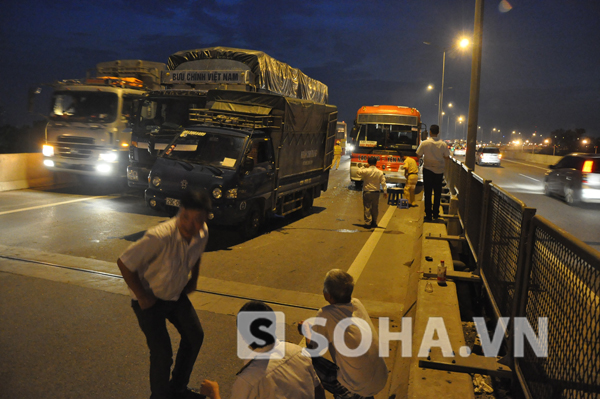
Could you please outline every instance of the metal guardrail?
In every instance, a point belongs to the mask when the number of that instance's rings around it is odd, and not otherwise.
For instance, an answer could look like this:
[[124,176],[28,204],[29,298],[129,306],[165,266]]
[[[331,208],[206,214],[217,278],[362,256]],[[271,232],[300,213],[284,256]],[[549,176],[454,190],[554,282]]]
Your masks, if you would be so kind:
[[[540,216],[535,216],[535,210],[494,184],[481,178],[463,164],[453,160],[448,163],[445,177],[451,193],[457,196],[459,218],[496,318],[509,317],[510,322],[505,334],[508,351],[507,359],[527,398],[600,398],[600,253]],[[538,335],[538,318],[548,318],[547,357],[538,357],[530,346],[525,345],[523,356],[514,356],[515,340],[514,317],[525,317]]]

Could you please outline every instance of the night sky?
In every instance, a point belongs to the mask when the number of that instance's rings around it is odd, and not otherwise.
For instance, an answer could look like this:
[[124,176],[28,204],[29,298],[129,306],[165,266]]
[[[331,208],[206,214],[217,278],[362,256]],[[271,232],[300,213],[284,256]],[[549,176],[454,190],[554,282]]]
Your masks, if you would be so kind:
[[[23,0],[18,2],[3,2],[1,15],[0,62],[0,124],[25,125],[34,120],[27,113],[27,92],[30,87],[60,79],[81,78],[99,62],[121,59],[140,59],[167,63],[168,56],[178,51],[215,46],[224,46],[260,50],[328,85],[331,104],[338,105],[339,119],[351,123],[359,106],[379,104],[402,105],[418,108],[428,126],[437,122],[437,105],[442,72],[442,48],[453,46],[460,36],[472,36],[475,0],[345,1],[224,0],[220,1],[46,1]],[[527,138],[534,132],[545,136],[554,130],[584,128],[589,135],[600,136],[600,2],[593,0],[509,0],[510,4],[496,0],[485,0],[479,124],[487,141],[494,127],[503,134],[517,131]],[[452,138],[466,130],[453,119],[460,115],[467,117],[472,55],[470,50],[447,52],[444,97],[444,104],[454,103],[450,123],[443,121],[442,132],[445,138]],[[50,104],[46,102],[37,106],[37,111],[47,113]],[[428,84],[434,85],[434,90],[427,91]]]

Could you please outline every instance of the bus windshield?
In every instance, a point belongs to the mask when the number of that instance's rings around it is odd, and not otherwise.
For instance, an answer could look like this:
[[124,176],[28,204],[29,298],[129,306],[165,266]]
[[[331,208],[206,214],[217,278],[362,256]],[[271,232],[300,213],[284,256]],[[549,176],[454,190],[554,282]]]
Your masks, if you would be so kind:
[[371,147],[397,149],[403,149],[418,145],[418,140],[419,132],[415,127],[406,125],[374,124],[366,124],[361,126],[356,138],[356,142],[359,147]]

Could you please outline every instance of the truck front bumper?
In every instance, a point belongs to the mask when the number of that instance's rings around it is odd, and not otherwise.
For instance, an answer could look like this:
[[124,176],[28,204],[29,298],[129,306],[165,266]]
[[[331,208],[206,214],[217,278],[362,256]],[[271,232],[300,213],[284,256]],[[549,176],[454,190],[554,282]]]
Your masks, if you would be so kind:
[[[227,226],[240,225],[246,218],[248,210],[246,201],[228,200],[227,201],[218,203],[213,202],[212,206],[212,210],[209,214],[209,224]],[[145,191],[145,201],[151,208],[159,210],[164,210],[170,207],[179,207],[180,201],[179,195],[174,195],[157,190],[153,188],[147,188]]]

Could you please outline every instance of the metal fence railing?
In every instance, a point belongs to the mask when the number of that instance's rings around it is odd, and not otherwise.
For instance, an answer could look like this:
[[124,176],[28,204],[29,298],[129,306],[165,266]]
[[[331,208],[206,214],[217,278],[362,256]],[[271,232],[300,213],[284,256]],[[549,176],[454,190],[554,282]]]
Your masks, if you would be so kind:
[[[473,255],[487,295],[498,321],[507,316],[510,321],[505,336],[509,354],[507,358],[526,396],[530,398],[600,398],[600,253],[541,217],[535,215],[535,210],[494,184],[481,178],[463,164],[453,160],[448,165],[445,175],[450,192],[458,197],[458,213],[466,240]],[[515,354],[515,318],[524,317],[539,337],[538,318],[546,318],[548,324],[547,357],[538,356],[529,344],[525,345],[523,355]]]

